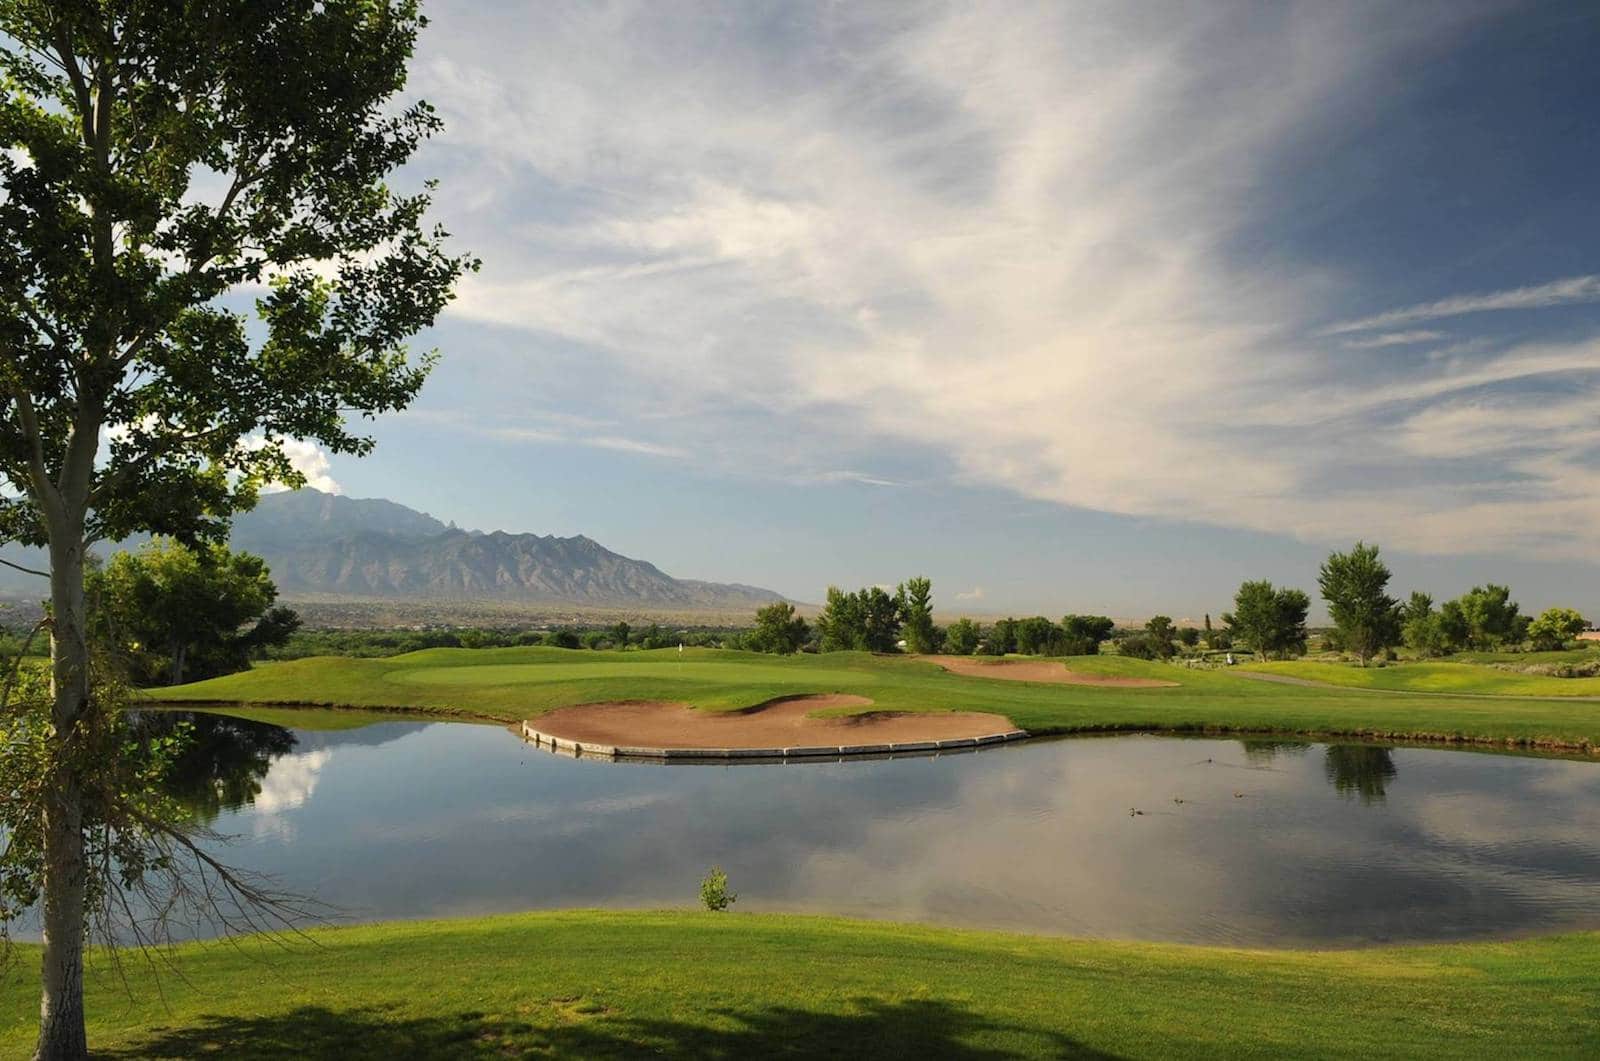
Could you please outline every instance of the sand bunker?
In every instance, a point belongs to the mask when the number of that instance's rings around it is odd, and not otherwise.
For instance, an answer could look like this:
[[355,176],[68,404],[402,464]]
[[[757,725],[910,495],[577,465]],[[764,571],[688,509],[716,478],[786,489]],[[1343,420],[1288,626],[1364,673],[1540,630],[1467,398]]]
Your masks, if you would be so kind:
[[661,748],[768,748],[886,744],[974,738],[1013,731],[1016,727],[1006,718],[997,714],[968,712],[872,712],[832,718],[812,718],[809,713],[833,708],[869,706],[870,699],[847,695],[820,695],[786,698],[740,711],[704,711],[669,702],[619,702],[588,704],[557,709],[530,721],[542,732],[568,740],[611,746],[643,746]]
[[919,658],[939,665],[949,672],[963,676],[1017,681],[1125,688],[1155,688],[1176,687],[1179,683],[1155,679],[1133,677],[1093,675],[1071,671],[1062,663],[1050,661],[1002,660],[987,661],[965,656],[924,656]]

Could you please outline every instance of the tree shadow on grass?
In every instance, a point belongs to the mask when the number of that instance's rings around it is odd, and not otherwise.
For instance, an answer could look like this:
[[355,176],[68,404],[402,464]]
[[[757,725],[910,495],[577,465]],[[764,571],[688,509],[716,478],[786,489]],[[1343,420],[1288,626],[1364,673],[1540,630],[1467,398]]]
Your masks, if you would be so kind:
[[[1006,1025],[942,1001],[883,1002],[863,999],[848,1013],[823,1013],[780,1007],[755,1011],[716,1010],[717,1028],[669,1020],[613,1017],[602,1008],[575,1000],[556,1000],[525,1007],[530,1019],[506,1018],[471,1012],[437,1017],[403,1019],[376,1006],[340,1011],[308,1006],[283,1014],[263,1017],[205,1016],[191,1027],[155,1030],[150,1037],[99,1057],[119,1059],[222,1057],[247,1061],[293,1057],[312,1059],[475,1059],[524,1057],[589,1058],[651,1057],[728,1059],[776,1056],[794,1058],[869,1056],[987,1061],[1015,1057],[1111,1058],[1058,1033]],[[1004,1046],[973,1045],[973,1038],[1002,1039]]]

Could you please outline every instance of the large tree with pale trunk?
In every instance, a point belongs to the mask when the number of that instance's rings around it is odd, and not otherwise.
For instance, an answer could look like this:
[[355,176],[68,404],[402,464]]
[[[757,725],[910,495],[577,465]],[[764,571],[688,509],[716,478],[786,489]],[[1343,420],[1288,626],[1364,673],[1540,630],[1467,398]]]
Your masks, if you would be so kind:
[[85,556],[92,543],[147,531],[189,541],[216,538],[266,481],[300,482],[281,444],[288,438],[314,440],[334,452],[362,454],[372,445],[346,419],[404,407],[420,388],[432,356],[409,357],[404,343],[440,313],[469,260],[446,252],[443,231],[426,225],[427,187],[403,194],[386,182],[439,123],[426,103],[396,104],[423,18],[409,0],[0,0],[0,493],[0,539],[48,549],[52,656],[47,773],[41,786],[43,974],[38,1058],[86,1057],[82,987],[86,884],[97,869],[85,863],[84,771],[95,768],[73,749],[95,712],[84,596]]

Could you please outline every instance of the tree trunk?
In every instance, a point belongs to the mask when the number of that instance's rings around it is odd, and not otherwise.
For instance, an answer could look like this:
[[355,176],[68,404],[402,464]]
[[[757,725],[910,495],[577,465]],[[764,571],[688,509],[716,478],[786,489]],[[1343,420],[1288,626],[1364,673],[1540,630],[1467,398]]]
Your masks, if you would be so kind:
[[39,1036],[35,1055],[36,1061],[75,1061],[88,1057],[83,1000],[83,960],[85,940],[85,866],[81,791],[66,749],[76,738],[80,722],[90,709],[89,665],[84,602],[84,538],[81,519],[62,533],[51,533],[52,645],[52,746],[56,767],[49,780],[44,813],[45,869],[43,913],[44,945]]

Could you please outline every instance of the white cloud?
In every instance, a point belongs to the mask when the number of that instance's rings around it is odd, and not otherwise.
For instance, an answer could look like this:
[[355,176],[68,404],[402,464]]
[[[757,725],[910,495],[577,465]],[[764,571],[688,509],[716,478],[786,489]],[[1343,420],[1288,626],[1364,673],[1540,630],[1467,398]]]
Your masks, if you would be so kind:
[[1323,330],[1322,334],[1333,335],[1435,320],[1468,314],[1493,311],[1537,309],[1566,305],[1600,302],[1600,275],[1584,275],[1536,285],[1489,293],[1467,294],[1385,312],[1377,315],[1336,324]]
[[[313,442],[291,438],[282,440],[282,446],[291,464],[305,479],[305,485],[330,494],[343,494],[342,486],[331,476],[331,463],[328,454]],[[244,439],[244,444],[253,449],[260,447],[266,443],[261,436],[252,436]],[[280,492],[288,488],[275,483],[262,488],[267,493]]]
[[332,754],[330,750],[321,749],[313,751],[282,756],[274,760],[252,804],[256,811],[266,815],[302,806],[311,797]]
[[975,601],[983,599],[986,594],[982,586],[976,586],[969,591],[959,592],[955,594],[955,599],[966,601]]
[[[450,312],[581,348],[614,367],[617,384],[597,396],[613,421],[654,425],[648,441],[604,425],[592,436],[803,481],[891,481],[856,471],[888,442],[926,455],[947,477],[1075,507],[1338,539],[1367,535],[1404,549],[1525,549],[1581,555],[1599,543],[1573,447],[1550,431],[1530,446],[1480,448],[1477,469],[1419,441],[1428,410],[1477,399],[1488,391],[1580,383],[1600,365],[1596,342],[1492,348],[1470,337],[1421,358],[1402,348],[1445,336],[1405,327],[1333,343],[1312,334],[1346,279],[1237,255],[1280,145],[1363,103],[1356,85],[1449,37],[1472,8],[1387,11],[1304,4],[1260,20],[1213,8],[1153,11],[1138,5],[1013,5],[1002,19],[982,7],[908,8],[861,5],[800,9],[776,46],[737,6],[700,18],[645,4],[550,6],[512,12],[482,5],[441,12],[419,71],[422,91],[440,107],[448,129],[434,157],[474,191],[450,203],[449,227],[486,259]],[[1556,305],[1600,296],[1600,276],[1406,308],[1325,329],[1338,336],[1491,309]],[[496,429],[578,441],[573,429],[535,422]],[[747,430],[751,420],[776,423],[768,438]]]

